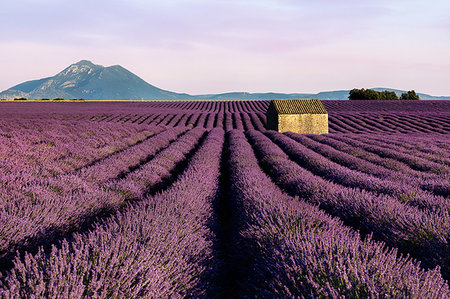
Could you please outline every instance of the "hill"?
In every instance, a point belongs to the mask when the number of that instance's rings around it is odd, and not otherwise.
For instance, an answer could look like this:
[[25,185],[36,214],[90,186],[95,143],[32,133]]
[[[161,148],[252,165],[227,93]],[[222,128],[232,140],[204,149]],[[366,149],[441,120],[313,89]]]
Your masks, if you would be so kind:
[[[14,86],[0,93],[0,99],[11,99],[18,98],[39,99],[46,98],[50,99],[59,98],[69,99],[76,98],[82,98],[88,100],[207,100],[264,100],[278,98],[318,98],[322,100],[347,100],[349,90],[328,91],[316,93],[275,93],[271,92],[263,93],[233,92],[217,94],[191,95],[184,93],[177,93],[161,89],[150,84],[131,72],[119,65],[106,67],[94,64],[86,59],[73,64],[54,76],[25,82]],[[436,97],[418,92],[421,100],[450,100],[450,97]],[[382,88],[373,88],[377,90],[387,90],[394,91],[399,95],[405,91],[401,90]]]

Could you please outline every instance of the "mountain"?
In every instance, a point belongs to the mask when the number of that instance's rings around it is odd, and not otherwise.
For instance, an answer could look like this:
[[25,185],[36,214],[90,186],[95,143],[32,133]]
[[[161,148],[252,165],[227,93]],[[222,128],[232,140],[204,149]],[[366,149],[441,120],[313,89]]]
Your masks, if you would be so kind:
[[12,99],[16,97],[24,97],[30,99],[37,99],[46,98],[50,99],[59,98],[69,99],[76,98],[82,98],[88,100],[134,100],[157,99],[170,99],[189,98],[192,96],[172,92],[160,89],[146,82],[134,74],[119,65],[105,67],[98,65],[86,60],[83,60],[71,65],[56,75],[52,77],[37,80],[29,81],[16,85],[5,91],[0,93],[0,98]]
[[[328,91],[316,93],[256,93],[240,92],[236,92],[217,94],[196,95],[195,99],[224,100],[254,100],[256,99],[261,100],[282,98],[284,99],[307,98],[315,98],[323,100],[348,100],[348,97],[350,90],[339,90],[335,91]],[[450,100],[450,96],[445,96],[439,97],[426,94],[422,93],[417,93],[421,100]],[[392,89],[386,88],[371,88],[378,91],[388,90],[391,91],[395,91],[398,96],[407,91],[403,90]]]
[[[81,98],[88,100],[200,100],[204,99],[213,100],[245,100],[287,98],[318,98],[322,100],[347,100],[350,90],[344,90],[320,92],[315,94],[309,93],[260,93],[234,92],[218,94],[192,95],[172,92],[155,87],[119,65],[106,67],[94,64],[87,60],[82,60],[77,63],[73,64],[54,76],[37,80],[28,81],[12,87],[0,93],[0,99],[12,99],[16,98],[39,99],[45,98],[49,99],[60,98],[68,99]],[[421,100],[450,100],[450,97],[436,97],[418,92]],[[384,90],[394,91],[399,95],[405,91],[393,89],[379,88],[372,88],[379,91]]]

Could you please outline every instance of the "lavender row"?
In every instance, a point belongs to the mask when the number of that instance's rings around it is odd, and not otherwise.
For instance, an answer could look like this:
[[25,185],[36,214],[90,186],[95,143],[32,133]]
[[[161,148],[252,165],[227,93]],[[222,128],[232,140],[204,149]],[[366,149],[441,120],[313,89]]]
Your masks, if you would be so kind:
[[434,179],[429,177],[428,178],[413,176],[403,172],[381,166],[388,161],[384,159],[378,159],[381,164],[377,164],[364,159],[368,155],[362,155],[361,150],[347,146],[347,150],[344,150],[343,144],[325,136],[306,136],[290,133],[286,133],[286,135],[300,142],[304,145],[334,162],[354,170],[362,172],[382,179],[386,179],[400,183],[407,186],[412,186],[433,192],[437,195],[448,195],[450,192],[450,182],[444,178],[440,178],[433,175]]
[[[450,133],[450,127],[447,125],[434,118],[434,115],[417,113],[404,115],[401,115],[391,112],[375,114],[363,114],[347,112],[348,113],[334,113],[330,112],[330,116],[329,120],[331,133],[339,132],[346,133],[437,133],[446,134]],[[416,119],[413,121],[410,119],[412,118]]]
[[[166,147],[180,134],[185,130],[177,129],[169,129],[157,135],[138,145],[130,147],[123,151],[113,155],[89,167],[83,168],[74,173],[47,178],[42,178],[32,175],[22,176],[18,178],[6,175],[2,178],[6,181],[2,186],[3,193],[0,198],[5,205],[15,205],[27,198],[31,199],[35,206],[41,197],[59,197],[70,196],[75,193],[84,194],[83,187],[89,190],[97,188],[99,183],[103,183],[121,173],[132,168],[137,168],[142,159],[148,157],[152,158],[154,154]],[[1,203],[0,207],[5,207]],[[25,203],[30,200],[24,200]]]
[[407,114],[406,116],[402,115],[389,113],[390,114],[369,115],[351,114],[335,115],[336,118],[341,118],[339,119],[352,127],[358,127],[358,130],[368,132],[378,131],[382,132],[386,131],[404,133],[430,133],[434,132],[439,133],[448,133],[445,129],[437,123],[434,122],[435,126],[430,126],[428,122],[430,117],[426,116],[419,116],[415,117],[416,121],[411,121]]
[[342,113],[361,113],[374,114],[387,113],[406,114],[411,113],[416,114],[420,112],[424,114],[433,114],[437,113],[442,114],[446,114],[450,109],[450,101],[430,101],[416,101],[412,102],[398,101],[322,101],[329,112]]
[[232,222],[234,231],[233,249],[231,258],[234,266],[232,270],[238,297],[343,297],[427,297],[444,298],[450,294],[447,284],[439,274],[439,270],[425,271],[420,268],[418,263],[406,257],[397,257],[397,250],[390,250],[382,243],[373,241],[369,238],[361,241],[359,234],[344,226],[341,221],[330,217],[314,206],[283,193],[260,168],[251,147],[242,132],[232,130],[229,134],[228,158],[227,162],[230,179],[231,204],[234,209]]
[[[210,127],[221,127],[228,131],[234,129],[241,129],[248,130],[253,129],[264,130],[265,127],[250,121],[255,118],[255,112],[223,112],[213,113],[181,111],[178,113],[163,113],[156,117],[147,119],[142,123],[153,125],[182,126],[189,126],[209,128]],[[405,121],[405,123],[397,122],[394,124],[387,124],[384,120],[385,115],[373,120],[368,119],[360,120],[358,115],[334,115],[330,114],[330,133],[340,132],[345,133],[382,133],[386,132],[393,133],[418,133],[449,133],[450,131],[445,128],[441,128],[431,125],[429,129],[425,129],[427,122],[424,121],[424,126],[414,125],[409,121]],[[122,116],[117,116],[107,120],[110,121],[122,121]],[[206,117],[215,118],[213,126],[206,121]],[[200,120],[200,115],[204,116]],[[196,121],[192,121],[195,117]]]
[[[241,129],[241,121],[245,131],[244,115],[254,116],[256,113],[264,124],[265,113],[270,101],[169,101],[163,102],[153,101],[155,102],[107,103],[89,102],[77,103],[0,103],[3,109],[0,109],[0,119],[40,119],[44,118],[51,119],[87,121],[114,122],[129,124],[146,124],[180,126],[192,126],[210,128],[212,118],[217,118],[219,114],[227,114],[232,117],[233,128]],[[445,134],[450,133],[450,123],[448,119],[448,101],[419,101],[415,103],[396,103],[390,102],[368,103],[354,103],[354,101],[322,101],[330,114],[330,132],[359,133],[381,133],[385,132],[396,133],[411,133],[416,132],[427,133],[431,132]],[[224,121],[228,116],[224,116],[222,120],[214,120],[214,126],[226,127]],[[253,128],[260,130],[254,122]],[[206,113],[205,117],[199,118]]]
[[[276,183],[292,196],[297,196],[313,204],[317,204],[320,208],[335,216],[341,218],[344,222],[365,234],[372,234],[377,239],[386,242],[389,246],[398,248],[403,252],[408,253],[420,260],[425,267],[441,266],[443,275],[447,279],[450,275],[450,267],[448,261],[450,257],[449,239],[450,231],[450,223],[448,215],[443,215],[439,217],[434,213],[406,205],[398,200],[386,195],[376,195],[357,188],[347,188],[328,181],[306,170],[293,161],[275,144],[267,137],[256,131],[249,131],[248,135],[262,165]],[[295,151],[298,143],[279,133],[278,140],[283,141],[285,150]]]
[[[65,113],[63,119],[76,119],[80,121],[88,121],[131,124],[148,124],[157,125],[202,127],[206,128],[221,127],[227,130],[236,129],[252,129],[265,130],[254,122],[246,122],[246,116],[250,116],[250,120],[255,120],[255,114],[263,124],[268,101],[257,102],[253,101],[247,101],[235,102],[239,106],[243,106],[241,110],[221,108],[214,110],[209,110],[209,106],[220,103],[198,102],[194,104],[207,110],[188,109],[189,102],[174,102],[164,102],[128,103],[126,107],[119,103],[80,103],[80,106],[85,108],[78,110],[83,113]],[[404,113],[382,109],[386,112],[369,113],[365,112],[350,112],[344,113],[337,111],[329,110],[330,132],[355,133],[432,133],[438,133],[445,134],[450,133],[450,124],[445,121],[445,114],[431,103],[427,102],[433,109],[414,113],[410,110]],[[28,118],[28,113],[15,115],[19,118]],[[104,108],[96,114],[96,107]],[[230,106],[233,102],[221,103]],[[49,117],[45,113],[39,117]],[[348,104],[347,102],[339,103],[344,106]],[[89,105],[93,108],[86,112]],[[327,101],[323,102],[327,107]],[[384,103],[378,103],[381,107]],[[33,117],[38,118],[39,114]],[[444,104],[440,102],[438,106]]]
[[162,109],[188,111],[222,112],[244,112],[261,111],[265,111],[268,105],[268,101],[251,101],[253,100],[245,101],[210,101],[206,100],[206,101],[159,101],[143,103],[141,105],[145,107],[150,107],[156,109]]
[[268,130],[267,134],[271,139],[287,152],[290,158],[309,171],[325,179],[347,187],[358,188],[370,191],[376,194],[385,194],[395,198],[407,204],[432,211],[441,214],[448,215],[450,212],[450,202],[445,198],[420,189],[418,186],[412,186],[403,182],[397,182],[367,174],[367,173],[345,167],[338,164],[320,154],[325,147],[315,147],[313,150],[304,145],[304,143],[311,145],[306,137],[290,132],[285,135],[298,142],[297,144],[291,142]]
[[[395,139],[391,141],[391,137],[388,143],[385,138],[373,138],[370,136],[365,135],[363,136],[355,136],[356,140],[366,143],[366,144],[384,147],[388,147],[393,150],[422,159],[428,160],[433,163],[450,166],[450,160],[448,150],[442,149],[436,150],[431,153],[424,153],[419,149],[415,148],[411,148],[411,144],[416,138],[412,137],[408,138],[408,142],[403,141],[395,143]],[[434,136],[435,140],[439,138],[439,136]],[[430,141],[426,145],[428,149]]]
[[129,170],[136,168],[139,164],[144,163],[149,160],[161,149],[167,146],[181,134],[187,130],[186,128],[176,128],[174,129],[165,131],[145,140],[139,144],[122,151],[118,154],[109,156],[109,157],[96,163],[89,167],[85,167],[76,172],[76,175],[87,181],[101,183],[125,173],[129,172]]
[[198,128],[194,128],[180,137],[173,143],[155,156],[149,163],[144,164],[136,170],[127,174],[127,175],[120,180],[107,183],[106,186],[122,194],[127,197],[134,198],[139,198],[145,195],[146,191],[165,184],[168,179],[174,174],[176,175],[177,166],[188,157],[191,151],[193,151],[200,140],[205,133],[205,129]]
[[[14,190],[2,195],[2,208],[0,212],[2,238],[0,244],[0,258],[7,257],[18,248],[32,248],[46,240],[50,241],[69,232],[80,230],[97,216],[116,210],[125,204],[130,199],[130,194],[115,187],[127,185],[127,178],[119,179],[102,186],[87,182],[74,175],[69,175],[50,179],[39,185],[28,186],[20,190]],[[145,190],[139,190],[133,189],[134,194],[144,194],[146,190],[153,188],[162,181],[158,174],[144,171],[154,166],[165,167],[166,172],[171,173],[179,163],[186,159],[184,152],[193,149],[203,131],[199,130],[188,132],[180,142],[183,148],[182,153],[173,158],[167,165],[161,165],[162,159],[158,159],[158,155],[164,157],[179,149],[176,141],[167,147],[167,139],[163,135],[158,149],[164,149],[151,161],[136,170],[142,178],[151,177],[144,186]],[[150,146],[150,150],[154,150],[158,145],[158,140],[155,140],[155,144]]]
[[[93,165],[84,167],[70,174],[64,174],[47,178],[39,176],[35,174],[30,174],[26,169],[20,172],[12,174],[4,174],[1,178],[2,185],[0,189],[2,192],[0,203],[17,204],[13,201],[22,201],[24,196],[31,198],[34,202],[37,193],[42,197],[47,197],[65,196],[69,194],[76,193],[83,194],[83,189],[92,182],[99,183],[104,182],[108,179],[112,179],[122,173],[134,168],[141,163],[145,162],[143,158],[149,158],[162,148],[167,146],[172,141],[184,130],[178,129],[164,131],[164,128],[155,128],[155,132],[165,131],[158,135],[154,136],[130,146],[117,152],[112,153],[103,159],[98,157],[98,160],[93,162]],[[96,186],[95,185],[87,187],[89,191]],[[151,136],[149,133],[145,135]]]
[[[447,150],[450,149],[450,140],[444,136],[433,134],[427,135],[421,134],[416,136],[406,135],[398,135],[394,137],[396,138],[391,140],[392,144],[404,147],[408,150],[415,152],[419,151],[425,154],[430,154],[429,158],[441,158],[447,155]],[[366,135],[365,137],[380,141],[384,141],[385,140],[382,135],[378,135]],[[448,161],[442,161],[446,164],[450,164]]]
[[429,161],[421,158],[414,155],[409,154],[400,152],[397,150],[389,148],[382,146],[373,145],[362,142],[351,136],[340,136],[330,135],[330,137],[347,143],[353,146],[361,148],[367,151],[375,154],[383,158],[390,158],[405,164],[410,168],[417,171],[422,172],[433,174],[440,175],[448,173],[448,170],[441,164]]
[[[40,115],[46,115],[50,118],[58,116],[61,119],[67,119],[73,115],[77,115],[79,119],[86,119],[87,117],[102,116],[121,113],[124,115],[136,114],[137,112],[146,113],[160,112],[164,111],[191,112],[197,111],[206,112],[265,112],[271,100],[224,101],[210,101],[206,100],[190,101],[182,101],[157,101],[135,102],[91,102],[87,101],[82,103],[45,103],[39,102],[17,103],[1,103],[1,112],[0,117],[7,118],[19,115],[29,118],[36,117]],[[450,111],[450,105],[449,101],[416,101],[412,102],[396,101],[335,101],[325,100],[323,101],[325,107],[329,113],[340,114],[344,113],[361,114],[369,116],[373,115],[377,116],[381,114],[408,115],[412,114],[444,116]],[[449,121],[442,120],[441,122],[449,125]]]
[[[315,136],[311,135],[299,135],[291,132],[287,132],[286,135],[308,147],[310,149],[339,164],[355,170],[363,172],[380,178],[399,179],[405,174],[401,172],[395,172],[391,169],[386,168],[380,165],[364,159],[360,153],[361,149],[347,146],[342,143],[330,138],[325,135],[319,135]],[[395,177],[392,173],[396,173]],[[343,151],[345,147],[346,151]],[[355,152],[356,149],[359,152]]]
[[264,129],[264,126],[254,113],[230,113],[227,112],[223,113],[214,114],[210,113],[195,113],[163,114],[156,118],[146,121],[147,124],[154,125],[163,125],[171,127],[183,127],[187,126],[205,128],[211,128],[215,127],[222,128],[227,131],[235,129],[245,130],[254,129]]
[[102,124],[94,127],[88,123],[73,123],[50,121],[36,121],[32,122],[20,120],[16,122],[0,124],[1,131],[0,135],[0,161],[4,175],[14,174],[18,177],[23,173],[40,176],[51,176],[66,173],[109,155],[112,151],[119,151],[144,139],[161,130],[160,128],[128,126]]
[[358,143],[343,139],[342,136],[335,138],[331,135],[326,136],[312,135],[308,137],[325,145],[328,145],[342,152],[355,156],[364,160],[382,167],[386,169],[385,175],[388,176],[393,175],[397,177],[403,174],[408,175],[411,179],[410,183],[419,185],[422,189],[430,191],[438,195],[444,196],[448,196],[450,192],[450,181],[441,175],[432,173],[421,172],[408,167],[405,163],[389,158],[381,157],[373,152],[367,151],[361,148]]
[[350,139],[343,139],[351,134],[340,134],[338,135],[331,134],[327,135],[308,135],[308,137],[323,144],[328,145],[340,151],[362,159],[383,167],[387,169],[423,178],[440,178],[437,174],[423,172],[413,169],[403,162],[387,157],[383,157],[372,151],[369,151],[361,147],[362,146],[355,141]]
[[217,271],[218,262],[213,250],[215,238],[209,223],[214,222],[213,207],[219,187],[219,179],[220,160],[223,143],[223,131],[216,129],[209,133],[203,144],[193,157],[185,171],[169,190],[141,202],[116,215],[87,234],[78,234],[70,241],[64,240],[59,247],[54,246],[48,255],[42,250],[36,255],[26,254],[24,258],[18,258],[14,261],[15,267],[4,279],[5,283],[0,288],[0,294],[6,297],[42,297],[49,298],[64,297],[68,298],[107,297],[148,297],[156,298],[186,296],[195,297],[204,296],[214,288],[214,276]]
[[[346,133],[440,133],[445,134],[450,133],[450,128],[444,127],[440,127],[436,124],[428,125],[429,120],[423,120],[423,125],[417,124],[412,124],[410,120],[398,121],[385,120],[386,115],[381,115],[372,120],[358,115],[344,114],[346,115],[338,115],[330,114],[329,122],[330,124],[330,133],[335,133],[337,132]],[[262,112],[220,112],[214,113],[181,111],[174,114],[172,110],[166,113],[160,113],[158,116],[143,120],[142,123],[153,125],[182,126],[190,126],[208,128],[212,126],[206,119],[207,117],[211,118],[215,118],[213,127],[221,127],[228,131],[234,129],[242,129],[247,130],[252,129],[265,130],[256,123],[248,122],[248,115],[252,121],[256,113],[257,114]],[[129,120],[123,120],[123,116],[113,116],[106,121],[115,121],[126,122]]]
[[390,114],[386,116],[386,121],[391,124],[395,126],[401,126],[405,129],[410,130],[412,129],[418,132],[423,132],[428,133],[432,132],[443,133],[448,133],[448,126],[440,121],[436,120],[432,120],[433,115],[429,115],[425,116],[421,115],[415,118],[413,114],[399,115]]
[[446,128],[441,126],[437,123],[433,122],[434,126],[429,125],[430,117],[428,116],[415,116],[422,119],[419,122],[413,123],[407,118],[403,116],[395,114],[364,115],[347,113],[345,114],[335,114],[330,117],[330,121],[346,129],[342,132],[375,133],[383,133],[381,132],[397,133],[450,133]]

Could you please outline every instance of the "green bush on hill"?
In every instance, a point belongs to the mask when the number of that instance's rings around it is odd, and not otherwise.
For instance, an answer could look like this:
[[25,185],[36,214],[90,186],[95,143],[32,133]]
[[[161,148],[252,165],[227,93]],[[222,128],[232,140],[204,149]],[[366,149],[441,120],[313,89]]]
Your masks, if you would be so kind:
[[415,93],[414,89],[405,93],[402,93],[401,97],[399,98],[394,91],[386,91],[388,90],[380,91],[376,91],[371,89],[367,89],[361,88],[363,89],[352,89],[349,94],[349,99],[352,100],[419,100],[419,96]]
[[419,96],[416,94],[414,90],[411,90],[406,93],[402,93],[402,94],[400,98],[400,100],[419,100]]

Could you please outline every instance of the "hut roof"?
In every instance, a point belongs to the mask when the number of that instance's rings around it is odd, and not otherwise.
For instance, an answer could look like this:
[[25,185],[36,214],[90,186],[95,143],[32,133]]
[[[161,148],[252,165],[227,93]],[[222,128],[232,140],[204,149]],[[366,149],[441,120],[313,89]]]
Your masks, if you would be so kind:
[[273,99],[272,102],[278,114],[328,114],[325,108],[320,99]]

